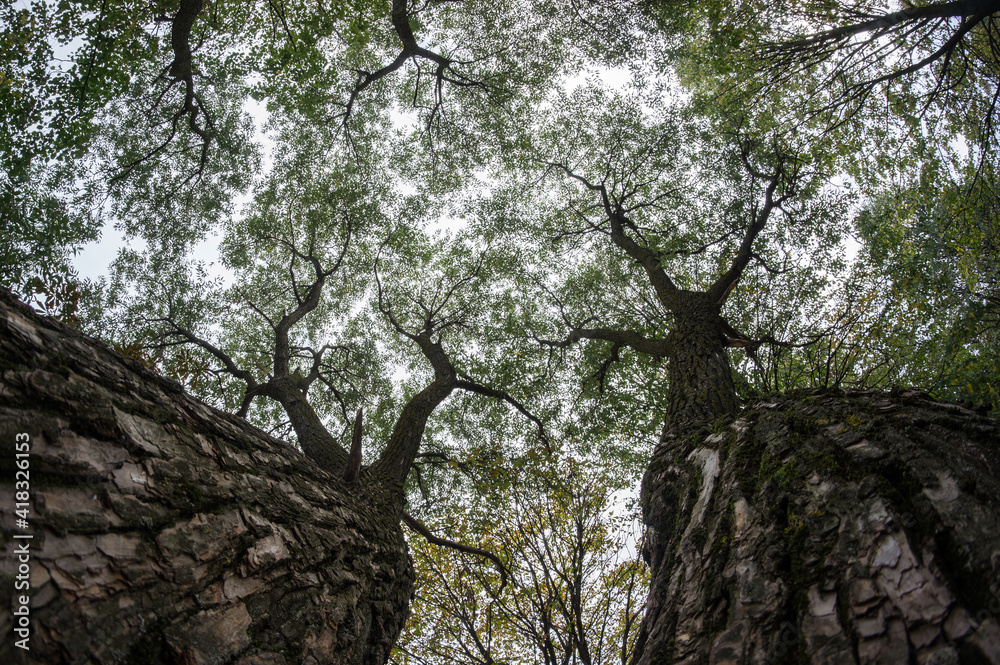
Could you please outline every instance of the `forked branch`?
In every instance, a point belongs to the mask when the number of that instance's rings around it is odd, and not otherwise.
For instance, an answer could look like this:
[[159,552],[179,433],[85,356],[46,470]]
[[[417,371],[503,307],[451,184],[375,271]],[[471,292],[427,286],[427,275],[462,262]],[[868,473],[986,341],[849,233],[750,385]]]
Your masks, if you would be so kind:
[[170,191],[160,196],[159,203],[167,200],[192,181],[199,181],[207,167],[211,145],[216,135],[214,122],[201,96],[196,89],[194,81],[196,74],[193,61],[191,35],[194,26],[205,5],[205,0],[181,0],[173,18],[160,18],[171,23],[171,47],[173,59],[156,80],[167,84],[154,99],[151,112],[157,111],[162,101],[177,84],[183,85],[183,100],[178,108],[171,113],[168,122],[170,130],[165,139],[120,169],[109,181],[113,185],[125,179],[140,166],[162,154],[176,140],[181,128],[182,121],[187,120],[187,127],[200,140],[198,163],[188,175]]
[[763,203],[754,207],[754,213],[735,256],[726,272],[717,279],[707,291],[711,298],[719,304],[723,304],[737,284],[750,261],[754,256],[753,247],[756,240],[765,227],[774,210],[780,210],[782,204],[797,195],[797,187],[802,177],[802,162],[795,157],[781,153],[777,155],[775,168],[771,173],[763,173],[751,163],[750,157],[753,147],[751,143],[745,141],[741,148],[741,158],[745,169],[751,177],[765,181]]
[[[402,45],[402,49],[392,62],[372,72],[356,69],[357,79],[340,117],[343,125],[347,124],[352,114],[354,105],[362,92],[381,79],[401,69],[408,61],[422,59],[435,64],[434,72],[436,105],[432,110],[432,117],[442,105],[440,91],[444,83],[465,87],[486,87],[484,83],[455,72],[453,65],[465,64],[420,46],[409,23],[410,14],[408,0],[392,0],[391,21],[395,32]],[[416,89],[413,96],[419,92],[419,76]]]

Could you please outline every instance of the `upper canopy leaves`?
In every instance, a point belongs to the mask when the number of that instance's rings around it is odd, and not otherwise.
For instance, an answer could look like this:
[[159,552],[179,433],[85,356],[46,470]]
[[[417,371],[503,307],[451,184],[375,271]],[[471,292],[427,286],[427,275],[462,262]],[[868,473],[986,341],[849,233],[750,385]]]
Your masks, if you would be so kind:
[[[850,170],[869,198],[867,223],[859,225],[873,271],[892,261],[926,277],[943,245],[955,254],[946,272],[971,295],[961,312],[991,306],[990,265],[981,252],[956,249],[964,240],[989,237],[991,206],[956,215],[964,229],[937,246],[928,240],[960,206],[950,201],[959,188],[939,186],[959,162],[953,138],[990,143],[959,121],[952,99],[983,99],[992,70],[972,57],[993,28],[990,13],[962,34],[966,73],[934,92],[926,84],[959,75],[958,64],[923,81],[904,62],[864,64],[870,35],[916,40],[916,51],[933,51],[938,27],[956,23],[939,12],[846,30],[826,4],[657,5],[640,10],[628,2],[436,2],[270,3],[180,1],[161,3],[29,5],[5,43],[39,45],[34,56],[21,49],[7,122],[25,150],[8,165],[10,219],[21,219],[21,256],[45,247],[36,219],[72,244],[94,234],[97,220],[113,220],[136,245],[123,253],[97,307],[116,324],[101,329],[131,352],[185,380],[192,390],[285,435],[287,422],[303,445],[318,431],[317,455],[342,466],[358,408],[365,408],[366,453],[375,470],[382,451],[397,450],[385,477],[400,483],[423,451],[449,456],[504,443],[526,451],[570,445],[627,460],[630,437],[646,440],[666,411],[665,388],[681,389],[665,368],[693,292],[703,294],[719,339],[735,353],[734,384],[741,393],[818,381],[816,369],[837,352],[818,340],[853,335],[845,321],[875,311],[874,298],[836,297],[856,189],[843,184]],[[927,184],[897,189],[925,212],[906,218],[881,214],[889,164],[897,175],[926,171]],[[868,122],[874,91],[885,83],[899,127]],[[994,170],[986,158],[954,181],[988,193]],[[818,44],[837,48],[770,71],[766,63]],[[889,250],[897,238],[921,237],[920,261]],[[859,156],[854,148],[873,136],[887,141]],[[22,100],[27,89],[44,91],[35,107]],[[913,18],[924,32],[891,32]],[[835,383],[876,374],[843,370]],[[47,70],[63,48],[71,64]],[[886,78],[878,67],[897,65],[901,75]],[[896,282],[912,296],[920,280]],[[896,221],[921,229],[896,233]],[[695,103],[675,83],[687,82]]]

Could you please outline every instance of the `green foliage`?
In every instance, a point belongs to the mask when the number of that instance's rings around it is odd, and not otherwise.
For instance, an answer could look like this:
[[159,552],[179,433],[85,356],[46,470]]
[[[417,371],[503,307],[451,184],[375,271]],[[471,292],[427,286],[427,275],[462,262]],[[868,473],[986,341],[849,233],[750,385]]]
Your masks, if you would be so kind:
[[93,133],[92,121],[96,111],[126,90],[134,64],[151,57],[157,45],[156,38],[147,31],[146,24],[151,18],[148,4],[139,2],[61,2],[7,3],[0,12],[0,60],[5,66],[0,78],[0,152],[7,177],[16,180],[23,176],[34,160],[72,159],[81,157]]
[[[923,386],[940,398],[998,405],[1000,378],[1000,297],[997,258],[1000,247],[1000,227],[995,195],[982,189],[989,178],[977,179],[970,164],[965,181],[949,182],[929,173],[918,185],[891,192],[858,217],[858,232],[865,241],[863,259],[856,270],[869,275],[870,289],[882,288],[872,296],[888,310],[882,315],[897,325],[882,325],[873,340],[886,349],[882,353],[897,358],[898,369],[890,379],[897,384]],[[874,277],[876,270],[887,277]]]

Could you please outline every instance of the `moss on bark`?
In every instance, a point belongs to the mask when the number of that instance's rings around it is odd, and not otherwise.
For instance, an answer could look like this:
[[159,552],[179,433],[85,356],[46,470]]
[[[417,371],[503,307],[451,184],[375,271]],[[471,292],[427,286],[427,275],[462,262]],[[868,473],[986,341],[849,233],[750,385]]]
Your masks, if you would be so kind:
[[[650,546],[665,555],[652,555],[653,581],[636,659],[638,663],[753,663],[1000,662],[1000,423],[959,406],[936,402],[918,391],[883,393],[815,391],[772,397],[750,405],[721,425],[680,434],[668,431],[657,447],[643,482],[642,499]],[[705,451],[721,452],[720,469],[714,486],[703,483]]]

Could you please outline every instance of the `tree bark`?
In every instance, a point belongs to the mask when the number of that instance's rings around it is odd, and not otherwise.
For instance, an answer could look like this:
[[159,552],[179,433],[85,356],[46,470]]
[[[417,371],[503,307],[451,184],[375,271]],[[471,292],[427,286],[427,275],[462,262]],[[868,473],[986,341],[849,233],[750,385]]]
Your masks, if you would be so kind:
[[737,412],[739,405],[732,378],[732,371],[726,347],[727,341],[717,300],[705,293],[678,290],[670,300],[675,321],[667,341],[669,350],[669,390],[666,429],[676,432],[692,424],[708,423]]
[[647,530],[646,549],[653,575],[646,614],[633,659],[633,664],[696,663],[1000,663],[1000,423],[962,407],[936,402],[916,390],[894,394],[809,392],[761,401],[700,431],[666,432],[644,477],[641,498]]
[[[252,665],[291,663],[384,663],[407,615],[414,577],[395,502],[374,486],[357,481],[348,487],[287,444],[264,435],[240,419],[208,407],[184,394],[181,388],[65,326],[37,316],[2,292],[0,296],[0,497],[4,581],[0,595],[0,663],[230,663]],[[15,442],[21,432],[29,436],[30,506],[26,526],[15,511]],[[30,595],[30,652],[15,646],[19,595]],[[24,542],[29,546],[30,591],[15,590],[13,581]]]

